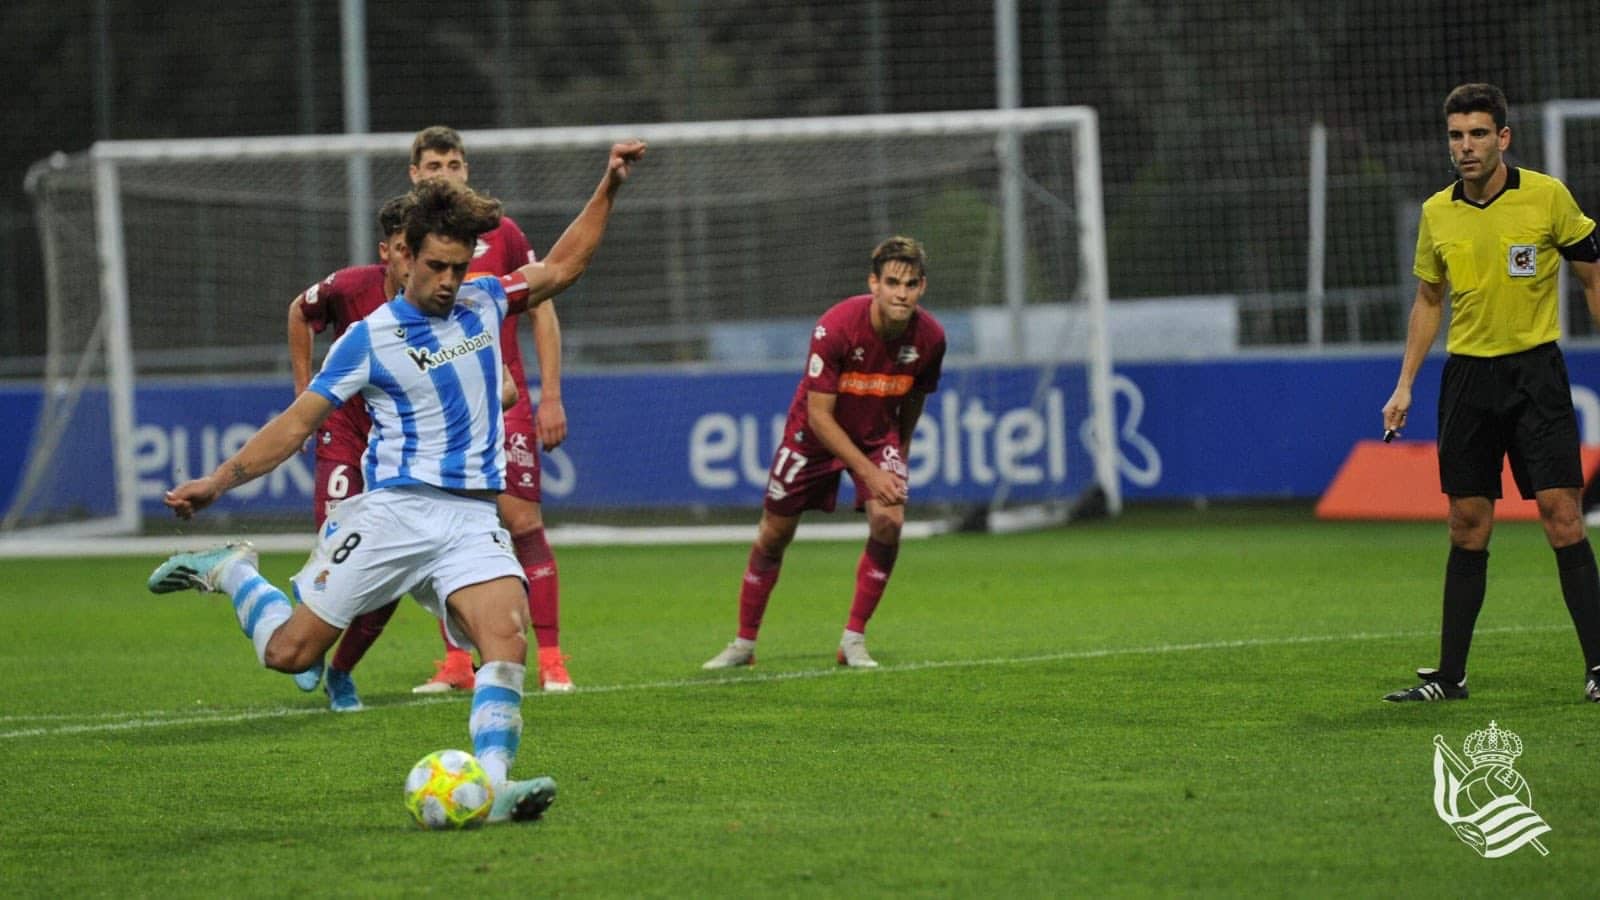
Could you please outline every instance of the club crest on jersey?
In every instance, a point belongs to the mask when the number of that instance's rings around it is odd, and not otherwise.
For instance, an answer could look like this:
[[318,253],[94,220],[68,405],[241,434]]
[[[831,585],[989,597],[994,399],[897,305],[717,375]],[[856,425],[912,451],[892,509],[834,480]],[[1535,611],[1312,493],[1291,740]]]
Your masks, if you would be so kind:
[[851,352],[850,357],[852,361],[857,362],[863,361],[864,357],[864,348],[860,347],[854,347]]
[[897,355],[897,362],[900,364],[910,364],[915,362],[919,357],[917,349],[911,345],[902,346]]
[[480,238],[476,241],[473,254],[473,258],[479,258],[483,256],[490,250],[490,245],[484,239]]
[[426,372],[432,368],[446,364],[458,358],[481,350],[491,345],[493,338],[487,331],[468,338],[453,346],[436,350],[412,347],[406,349],[406,353],[422,372]]
[[1536,275],[1537,263],[1537,249],[1535,245],[1525,244],[1513,244],[1508,249],[1508,274],[1513,277],[1530,277]]
[[808,366],[808,374],[812,377],[817,377],[822,373],[824,366],[823,360],[817,353],[811,354]]

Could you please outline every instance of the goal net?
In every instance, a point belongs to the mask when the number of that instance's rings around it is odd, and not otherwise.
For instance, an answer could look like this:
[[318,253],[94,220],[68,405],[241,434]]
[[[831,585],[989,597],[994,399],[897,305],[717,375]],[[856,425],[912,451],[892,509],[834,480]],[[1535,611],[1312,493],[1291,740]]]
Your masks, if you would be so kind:
[[[784,386],[759,421],[762,441],[798,377],[811,324],[834,301],[865,290],[870,249],[890,233],[916,236],[930,251],[930,288],[924,303],[947,323],[951,348],[941,392],[929,401],[913,458],[913,491],[947,508],[1065,501],[1091,490],[1118,506],[1106,314],[1107,292],[1096,116],[1089,108],[1019,110],[464,132],[473,186],[499,197],[542,254],[594,190],[610,143],[634,135],[651,143],[588,274],[560,300],[573,465],[582,470],[577,488],[553,503],[575,510],[648,506],[664,521],[688,507],[756,505],[761,489],[709,494],[631,488],[691,467],[674,410],[693,394],[670,379],[713,371],[726,378],[771,376]],[[29,175],[47,261],[49,342],[41,406],[26,469],[3,523],[7,532],[54,524],[128,534],[161,512],[160,492],[175,480],[207,472],[249,434],[231,417],[204,418],[242,403],[255,426],[292,399],[284,337],[288,301],[338,267],[376,261],[375,210],[408,187],[410,133],[99,143],[84,154],[45,159]],[[305,522],[310,488],[292,477],[234,495],[219,515]],[[583,436],[605,429],[610,409],[642,419],[655,450],[599,465],[584,456]],[[626,398],[585,377],[640,370],[661,373],[672,396]],[[262,390],[276,398],[259,410]]]

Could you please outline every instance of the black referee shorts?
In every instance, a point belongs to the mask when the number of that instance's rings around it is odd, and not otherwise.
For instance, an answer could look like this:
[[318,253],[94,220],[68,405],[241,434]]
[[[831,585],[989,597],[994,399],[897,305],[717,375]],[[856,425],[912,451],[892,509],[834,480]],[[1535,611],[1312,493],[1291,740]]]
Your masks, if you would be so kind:
[[1442,491],[1449,495],[1500,498],[1503,461],[1509,455],[1513,476],[1524,499],[1532,499],[1537,491],[1551,488],[1583,486],[1578,430],[1564,358],[1553,341],[1519,353],[1487,358],[1450,354],[1441,377],[1438,431],[1438,454]]

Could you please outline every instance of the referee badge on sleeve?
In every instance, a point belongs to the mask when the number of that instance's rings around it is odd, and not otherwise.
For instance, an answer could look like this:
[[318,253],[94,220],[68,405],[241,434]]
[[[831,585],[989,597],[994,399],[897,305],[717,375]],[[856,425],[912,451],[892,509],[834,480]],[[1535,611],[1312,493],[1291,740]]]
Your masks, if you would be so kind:
[[1527,244],[1512,244],[1508,249],[1508,274],[1513,277],[1529,277],[1536,275],[1537,249],[1535,245]]

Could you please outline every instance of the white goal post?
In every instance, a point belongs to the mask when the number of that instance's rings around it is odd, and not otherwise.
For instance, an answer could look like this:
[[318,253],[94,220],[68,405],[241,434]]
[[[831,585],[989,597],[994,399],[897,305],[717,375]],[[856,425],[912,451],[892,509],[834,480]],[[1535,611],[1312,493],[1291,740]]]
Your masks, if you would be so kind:
[[[983,361],[1036,366],[1042,379],[1064,365],[1082,367],[1091,463],[1076,490],[1098,486],[1113,513],[1121,508],[1106,305],[1109,297],[1097,116],[1091,107],[1054,108],[463,132],[475,184],[503,199],[538,251],[545,251],[597,181],[606,146],[632,136],[650,142],[650,153],[613,220],[598,262],[578,288],[606,301],[562,307],[570,359],[579,366],[645,361],[664,365],[717,363],[708,354],[707,323],[814,319],[829,302],[863,289],[867,251],[889,233],[908,233],[929,244],[937,311],[988,311],[1009,317],[1014,340],[1025,338],[1030,310],[1043,304],[1073,306],[1079,331],[1058,356],[1017,347]],[[28,176],[46,255],[50,339],[34,446],[0,532],[18,535],[42,526],[100,533],[136,533],[153,506],[137,467],[140,391],[163,379],[192,382],[285,373],[282,314],[289,298],[332,269],[374,260],[346,258],[385,198],[403,191],[412,133],[100,142],[83,155],[42,160]],[[102,473],[105,498],[68,490],[90,466]],[[952,342],[956,360],[979,352]]]
[[[1565,182],[1569,179],[1567,152],[1567,124],[1573,120],[1600,120],[1600,99],[1567,99],[1549,101],[1544,104],[1542,118],[1542,138],[1545,156],[1545,173]],[[1558,272],[1558,315],[1562,336],[1571,336],[1569,304],[1567,300],[1570,281],[1565,267],[1561,266]],[[1600,159],[1595,159],[1590,164],[1600,164]]]

